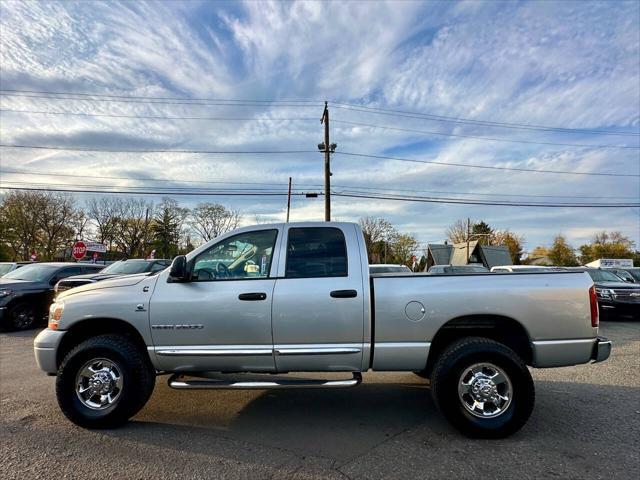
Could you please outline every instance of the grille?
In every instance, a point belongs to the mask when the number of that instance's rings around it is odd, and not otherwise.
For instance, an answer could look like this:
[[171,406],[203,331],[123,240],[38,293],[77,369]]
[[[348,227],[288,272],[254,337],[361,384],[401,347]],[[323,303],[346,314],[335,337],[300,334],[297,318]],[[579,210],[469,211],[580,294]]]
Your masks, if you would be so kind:
[[617,300],[629,302],[636,302],[640,303],[640,289],[614,289],[613,292],[615,299]]

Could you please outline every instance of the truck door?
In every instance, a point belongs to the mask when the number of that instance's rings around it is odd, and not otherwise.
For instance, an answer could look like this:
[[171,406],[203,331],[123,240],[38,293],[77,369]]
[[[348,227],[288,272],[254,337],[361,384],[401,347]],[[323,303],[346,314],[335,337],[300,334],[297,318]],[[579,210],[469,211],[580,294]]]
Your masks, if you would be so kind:
[[273,298],[273,332],[276,367],[279,372],[294,371],[357,371],[361,369],[363,352],[364,300],[361,266],[354,225],[347,225],[342,227],[285,227],[286,248],[281,256]]
[[168,283],[169,270],[162,272],[151,299],[150,312],[151,332],[158,361],[162,367],[171,370],[183,369],[209,371],[274,371],[271,319],[272,294],[275,282],[271,275],[272,261],[279,251],[276,247],[278,229],[272,227],[242,232],[219,241],[190,260],[194,262],[192,281],[184,283]]

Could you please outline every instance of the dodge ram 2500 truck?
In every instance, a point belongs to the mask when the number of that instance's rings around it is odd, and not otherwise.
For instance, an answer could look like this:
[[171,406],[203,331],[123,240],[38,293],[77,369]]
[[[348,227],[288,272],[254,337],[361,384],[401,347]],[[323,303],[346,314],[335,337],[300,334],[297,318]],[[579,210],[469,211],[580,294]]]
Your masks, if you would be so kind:
[[[528,420],[534,405],[534,386],[528,367],[556,367],[606,360],[612,344],[598,335],[598,306],[592,280],[585,272],[443,275],[370,275],[364,236],[358,225],[349,223],[289,223],[245,227],[218,237],[185,256],[176,257],[170,268],[152,276],[129,276],[62,291],[50,308],[49,327],[34,339],[35,356],[41,369],[56,376],[56,394],[61,411],[73,422],[88,428],[113,427],[125,422],[143,407],[153,391],[157,373],[169,373],[168,383],[173,389],[329,388],[357,386],[364,371],[412,371],[430,380],[433,399],[445,417],[464,434],[477,437],[503,437],[516,431]],[[345,379],[292,378],[289,372],[346,372],[351,375]]]

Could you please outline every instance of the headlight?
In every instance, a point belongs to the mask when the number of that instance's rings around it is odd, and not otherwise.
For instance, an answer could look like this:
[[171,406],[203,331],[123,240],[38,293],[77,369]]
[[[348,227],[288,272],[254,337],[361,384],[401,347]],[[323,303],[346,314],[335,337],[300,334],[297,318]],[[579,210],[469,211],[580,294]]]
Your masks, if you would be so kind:
[[612,290],[604,288],[602,289],[596,289],[596,290],[598,297],[605,298],[611,298],[611,297],[613,294]]
[[12,291],[8,289],[0,289],[0,298],[2,298],[8,296],[12,294]]
[[57,330],[62,314],[64,310],[64,302],[56,302],[51,305],[49,312],[48,328],[53,330]]

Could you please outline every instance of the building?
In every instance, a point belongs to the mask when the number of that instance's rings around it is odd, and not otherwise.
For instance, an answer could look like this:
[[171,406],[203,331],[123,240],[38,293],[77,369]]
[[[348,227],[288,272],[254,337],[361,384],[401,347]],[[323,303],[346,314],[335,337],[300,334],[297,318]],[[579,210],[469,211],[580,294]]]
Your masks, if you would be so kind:
[[466,243],[466,242],[454,244],[428,244],[427,251],[427,262],[425,268],[426,272],[432,265],[458,265],[481,264],[490,270],[493,266],[506,265],[512,265],[512,260],[508,248],[503,245],[498,246],[482,245],[476,240]]

